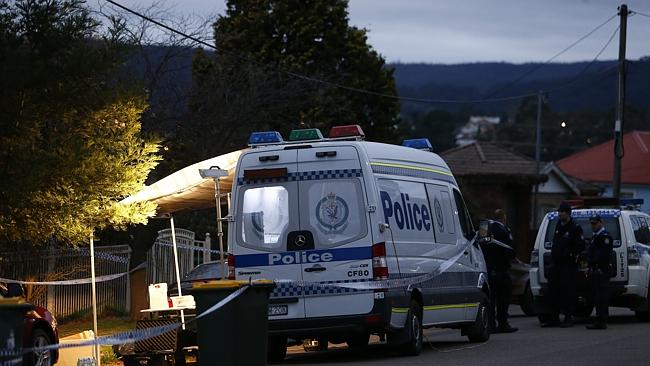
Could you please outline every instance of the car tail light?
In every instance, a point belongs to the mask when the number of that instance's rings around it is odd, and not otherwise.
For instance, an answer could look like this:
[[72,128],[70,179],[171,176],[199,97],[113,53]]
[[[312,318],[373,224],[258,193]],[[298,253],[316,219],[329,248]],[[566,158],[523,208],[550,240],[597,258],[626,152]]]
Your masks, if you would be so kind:
[[228,270],[228,279],[231,280],[235,280],[235,256],[232,254],[228,254],[227,260]]
[[372,258],[373,280],[388,280],[388,267],[387,263],[386,254],[385,243],[381,242],[372,246]]
[[530,263],[531,267],[539,267],[539,251],[537,250],[533,250],[531,254],[531,256]]
[[640,263],[640,257],[639,253],[635,247],[631,246],[627,248],[627,259],[628,265],[639,265]]
[[171,298],[168,298],[168,306],[169,308],[173,308],[174,306],[173,307],[173,302]]

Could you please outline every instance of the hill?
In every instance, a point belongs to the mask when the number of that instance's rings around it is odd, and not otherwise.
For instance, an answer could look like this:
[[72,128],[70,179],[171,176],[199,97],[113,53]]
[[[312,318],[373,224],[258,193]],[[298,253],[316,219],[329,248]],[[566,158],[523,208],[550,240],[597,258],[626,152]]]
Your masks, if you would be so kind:
[[[544,65],[536,63],[519,64],[501,63],[481,63],[446,65],[432,64],[392,64],[399,95],[406,97],[437,99],[466,100],[504,97],[534,92],[538,90],[551,90],[548,95],[551,108],[557,111],[567,111],[584,110],[603,111],[613,107],[616,101],[617,69],[617,61],[600,61],[596,62],[557,63]],[[647,87],[650,83],[650,60],[628,62],[627,91],[627,102],[643,109],[650,107],[650,101],[647,97]],[[404,102],[401,111],[406,115],[415,112],[421,112],[432,109],[444,109],[453,111],[466,110],[495,113],[510,110],[518,105],[520,101],[494,103],[432,104]],[[518,82],[511,83],[532,70],[536,70]]]
[[[547,94],[551,109],[559,112],[574,111],[604,111],[612,108],[616,103],[617,61],[599,61],[592,63],[586,62],[541,64],[537,63],[518,64],[504,63],[475,63],[446,65],[438,64],[391,64],[387,66],[393,68],[399,96],[434,99],[467,100],[501,97],[531,93],[540,90],[556,90]],[[157,115],[156,129],[166,130],[180,119],[185,109],[187,96],[192,84],[191,70],[193,50],[185,48],[176,48],[148,46],[141,52],[135,52],[123,69],[128,77],[143,81],[151,94],[152,111]],[[481,113],[498,113],[515,111],[521,100],[507,102],[485,103],[438,104],[402,102],[402,116],[407,117],[412,114],[424,112],[434,109],[444,109],[452,112]],[[647,96],[650,83],[650,57],[642,60],[628,62],[627,93],[627,103],[642,109],[650,109],[650,100]],[[525,78],[511,85],[512,81],[532,70],[536,70]],[[162,114],[167,117],[160,121]]]

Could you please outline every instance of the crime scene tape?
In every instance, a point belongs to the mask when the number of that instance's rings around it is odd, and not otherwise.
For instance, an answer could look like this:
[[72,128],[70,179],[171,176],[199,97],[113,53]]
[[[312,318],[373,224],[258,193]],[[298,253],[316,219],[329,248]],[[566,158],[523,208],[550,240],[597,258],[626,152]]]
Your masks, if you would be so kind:
[[[48,346],[27,348],[5,349],[0,349],[0,357],[12,356],[16,357],[25,355],[34,352],[39,352],[64,348],[73,348],[100,345],[120,345],[152,338],[177,329],[181,327],[183,323],[175,323],[152,328],[138,329],[133,330],[100,337],[82,342],[66,344],[53,344]],[[226,297],[202,313],[185,323],[185,326],[218,310],[245,292],[250,286],[243,286]],[[11,366],[14,360],[3,361],[0,366]]]
[[[475,243],[476,237],[456,254],[439,265],[436,269],[429,273],[414,277],[351,283],[325,283],[289,280],[275,280],[276,283],[289,283],[298,286],[311,286],[328,288],[339,287],[362,290],[400,288],[407,287],[428,281],[442,274],[461,258],[469,247]],[[152,338],[182,327],[181,322],[152,328],[138,329],[107,336],[99,337],[95,339],[77,343],[61,345],[57,344],[41,347],[17,349],[0,349],[0,356],[19,356],[34,352],[64,348],[70,348],[97,345],[119,345]],[[185,323],[187,325],[216,311],[246,291],[249,286],[243,286],[207,310]],[[10,366],[1,363],[0,366]]]
[[[219,255],[220,251],[202,247],[183,244],[178,244],[176,245],[177,249],[182,249],[214,253]],[[173,244],[165,241],[157,241],[156,244],[159,245],[167,247],[173,247]]]
[[[0,282],[9,283],[16,283],[26,285],[46,285],[50,286],[67,285],[75,285],[88,284],[92,283],[92,278],[75,279],[71,280],[49,281],[24,281],[4,278],[0,278]],[[147,263],[143,263],[129,271],[110,275],[96,276],[95,281],[97,283],[111,281],[124,276],[135,271],[145,267]]]
[[489,244],[493,244],[504,248],[509,250],[514,251],[514,249],[510,246],[504,243],[493,238],[492,238],[486,243]]
[[430,272],[419,276],[384,280],[372,280],[359,282],[337,283],[324,283],[301,281],[281,279],[273,281],[282,284],[290,284],[299,287],[308,287],[325,288],[338,287],[350,289],[361,290],[390,289],[407,287],[429,281],[443,273],[462,257],[467,249],[475,242],[472,240],[455,255],[441,263],[437,268]]

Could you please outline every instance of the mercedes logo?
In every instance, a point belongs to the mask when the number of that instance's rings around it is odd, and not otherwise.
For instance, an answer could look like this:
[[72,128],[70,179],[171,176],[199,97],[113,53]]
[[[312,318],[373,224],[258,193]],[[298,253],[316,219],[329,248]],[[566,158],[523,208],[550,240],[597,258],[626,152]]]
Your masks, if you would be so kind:
[[307,239],[306,238],[304,235],[297,235],[294,241],[294,244],[299,247],[301,247],[306,244]]

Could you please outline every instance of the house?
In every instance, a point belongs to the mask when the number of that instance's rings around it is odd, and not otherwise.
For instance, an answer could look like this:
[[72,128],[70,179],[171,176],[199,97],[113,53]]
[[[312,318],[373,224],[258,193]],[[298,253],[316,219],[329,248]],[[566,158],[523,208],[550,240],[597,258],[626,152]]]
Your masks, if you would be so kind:
[[496,130],[497,125],[500,123],[500,117],[478,116],[470,116],[468,121],[460,130],[456,137],[456,146],[463,146],[471,144],[477,141],[478,138],[488,136],[492,137]]
[[535,160],[514,152],[502,146],[493,143],[479,142],[474,142],[467,145],[448,150],[440,154],[447,163],[458,181],[473,219],[475,226],[481,219],[492,218],[495,209],[502,208],[506,210],[509,225],[512,230],[518,258],[528,261],[534,242],[534,237],[530,227],[532,219],[532,194],[534,186],[546,180],[546,176],[537,174],[537,165]]
[[[599,190],[598,194],[607,197],[612,197],[613,175],[614,143],[613,139],[606,142],[571,155],[555,162],[555,166],[571,181],[578,182],[583,187],[590,186]],[[624,154],[621,165],[621,198],[641,198],[645,201],[641,209],[646,212],[650,212],[650,131],[634,131],[627,133],[623,136]],[[582,190],[572,192],[579,196],[590,195]]]
[[556,210],[562,201],[579,197],[583,197],[598,196],[602,194],[603,188],[599,185],[583,181],[577,178],[568,175],[560,169],[555,162],[545,163],[540,173],[547,176],[547,180],[539,184],[538,193],[537,215],[533,214],[532,228],[535,229],[539,227],[545,214],[551,211]]

